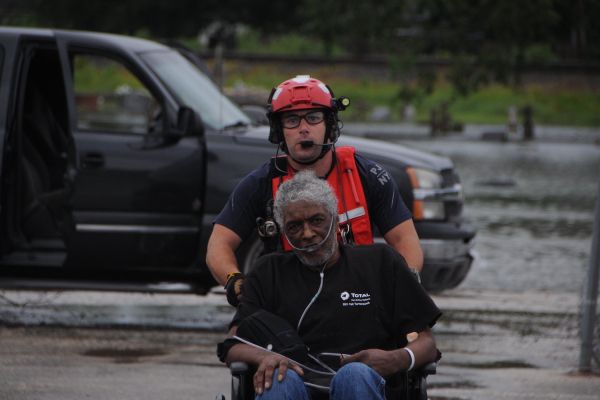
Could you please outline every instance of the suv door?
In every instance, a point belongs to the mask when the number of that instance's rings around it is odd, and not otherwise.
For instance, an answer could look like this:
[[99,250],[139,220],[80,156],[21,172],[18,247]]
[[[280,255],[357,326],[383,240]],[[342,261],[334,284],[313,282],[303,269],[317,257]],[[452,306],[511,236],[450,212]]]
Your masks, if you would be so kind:
[[7,112],[2,119],[2,136],[4,144],[2,151],[2,205],[1,209],[2,241],[2,264],[20,266],[61,266],[65,258],[65,243],[73,229],[69,199],[72,192],[72,180],[75,174],[75,152],[69,127],[67,111],[64,105],[66,94],[65,74],[62,68],[58,50],[54,41],[46,35],[39,36],[34,34],[20,35],[4,33],[2,44],[10,44],[10,65],[13,69],[3,77],[3,110]]
[[68,56],[72,79],[69,94],[73,117],[71,123],[78,154],[79,172],[74,184],[73,200],[75,231],[68,245],[67,266],[75,268],[107,268],[114,269],[186,267],[192,265],[197,253],[200,232],[203,191],[204,161],[203,138],[182,135],[175,141],[169,131],[174,121],[167,121],[168,112],[164,94],[151,83],[152,79],[133,60],[108,49],[94,48],[64,38],[58,42]]

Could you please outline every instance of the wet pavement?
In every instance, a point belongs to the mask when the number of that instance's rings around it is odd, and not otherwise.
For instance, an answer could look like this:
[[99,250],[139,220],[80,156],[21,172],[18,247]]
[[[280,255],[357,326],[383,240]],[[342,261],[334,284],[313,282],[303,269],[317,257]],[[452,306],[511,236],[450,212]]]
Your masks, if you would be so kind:
[[[501,143],[478,140],[475,133],[425,140],[416,134],[390,138],[404,144],[451,157],[462,179],[466,198],[465,212],[478,229],[475,246],[477,258],[467,278],[458,288],[433,296],[445,315],[434,329],[443,357],[436,375],[428,378],[430,399],[598,399],[600,375],[582,376],[576,373],[579,356],[579,320],[580,294],[589,260],[594,203],[600,177],[600,147],[597,143],[598,131],[592,130],[591,136],[579,131],[567,140],[554,140],[550,134],[545,139],[526,143],[513,139]],[[164,399],[213,399],[218,392],[228,393],[228,374],[215,357],[215,345],[222,337],[232,312],[221,293],[204,296],[101,292],[35,292],[3,290],[0,297],[0,399]],[[600,343],[600,328],[595,343]]]
[[114,328],[192,330],[224,332],[232,316],[232,309],[226,302],[223,295],[213,294],[207,296],[154,294],[87,291],[40,291],[6,290],[0,292],[0,325],[17,326],[56,326],[88,328]]
[[[213,399],[219,393],[229,394],[229,374],[215,356],[216,344],[224,337],[226,325],[233,313],[221,293],[205,296],[99,292],[48,292],[2,291],[0,317],[4,322],[0,328],[0,399],[13,400],[29,399],[54,400],[119,398],[124,399]],[[434,330],[443,357],[437,374],[428,378],[430,398],[439,400],[462,399],[596,399],[600,384],[600,376],[580,376],[575,373],[579,355],[578,314],[579,298],[577,294],[534,291],[523,293],[458,288],[433,297],[445,314]],[[32,324],[23,326],[25,320]],[[92,327],[94,321],[100,326]]]
[[428,378],[431,399],[597,399],[597,391],[600,387],[600,376],[582,377],[575,373],[579,355],[578,325],[579,319],[577,312],[579,300],[576,294],[540,292],[515,293],[471,290],[455,290],[434,298],[446,313],[434,331],[440,347],[444,354],[438,375]]
[[83,399],[100,400],[110,399],[127,400],[143,400],[164,399],[184,400],[214,399],[219,392],[227,392],[229,385],[229,373],[215,357],[215,344],[223,335],[204,331],[190,331],[164,328],[159,330],[147,329],[96,329],[29,326],[25,327],[0,328],[0,400],[79,400]]

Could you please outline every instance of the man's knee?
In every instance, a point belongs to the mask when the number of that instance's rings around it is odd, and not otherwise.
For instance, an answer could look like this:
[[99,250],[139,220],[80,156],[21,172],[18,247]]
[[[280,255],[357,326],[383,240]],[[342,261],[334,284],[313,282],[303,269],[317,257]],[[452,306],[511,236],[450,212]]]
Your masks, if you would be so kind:
[[334,377],[334,381],[344,379],[372,379],[378,375],[375,371],[364,363],[357,362],[353,362],[343,366],[339,369]]
[[363,363],[354,362],[346,365],[339,369],[333,379],[331,385],[331,390],[332,398],[383,398],[385,384],[385,380],[373,369]]
[[261,395],[257,396],[257,399],[267,400],[274,399],[309,399],[302,378],[297,373],[292,370],[287,370],[285,377],[280,383],[277,379],[279,372],[276,368],[273,377],[272,385],[270,389],[265,389]]

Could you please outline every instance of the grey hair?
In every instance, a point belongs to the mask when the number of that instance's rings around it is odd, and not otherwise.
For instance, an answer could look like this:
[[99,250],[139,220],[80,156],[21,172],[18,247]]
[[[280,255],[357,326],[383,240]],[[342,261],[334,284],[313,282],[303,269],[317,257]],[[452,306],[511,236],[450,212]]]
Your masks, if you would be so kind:
[[283,229],[284,217],[284,211],[288,204],[299,201],[306,201],[319,204],[325,207],[330,214],[337,218],[338,201],[333,189],[326,181],[317,177],[313,171],[306,170],[299,172],[291,179],[283,183],[279,188],[276,195],[274,206],[274,217],[279,226]]

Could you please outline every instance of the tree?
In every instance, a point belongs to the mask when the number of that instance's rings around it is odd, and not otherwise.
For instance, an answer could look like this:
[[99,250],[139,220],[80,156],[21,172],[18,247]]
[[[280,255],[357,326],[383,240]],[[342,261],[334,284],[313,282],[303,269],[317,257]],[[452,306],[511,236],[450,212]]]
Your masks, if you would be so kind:
[[491,0],[456,0],[452,1],[434,0],[425,0],[421,4],[420,14],[427,16],[423,23],[424,31],[422,51],[437,54],[443,54],[452,59],[452,63],[448,76],[458,95],[464,95],[484,84],[493,81],[518,85],[525,63],[526,50],[533,45],[546,43],[559,19],[552,0],[532,0],[525,2],[514,0],[497,1]]
[[[207,0],[200,2],[193,0],[181,0],[166,2],[159,0],[89,0],[85,1],[75,0],[55,0],[51,2],[40,0],[23,0],[17,3],[12,3],[10,9],[14,15],[30,15],[33,25],[56,28],[93,30],[134,35],[143,32],[158,38],[172,38],[184,36],[195,36],[204,27],[214,20],[222,9],[235,0]],[[19,23],[21,18],[14,18],[15,23]],[[14,21],[9,20],[3,23],[9,23]]]
[[321,40],[324,46],[327,55],[331,55],[332,50],[335,45],[341,46],[356,57],[362,57],[375,53],[386,53],[390,50],[388,45],[395,36],[394,32],[402,15],[404,2],[397,0],[380,0],[348,1],[342,2],[334,0],[304,0],[303,6],[299,8],[300,17],[303,21],[303,32]]

